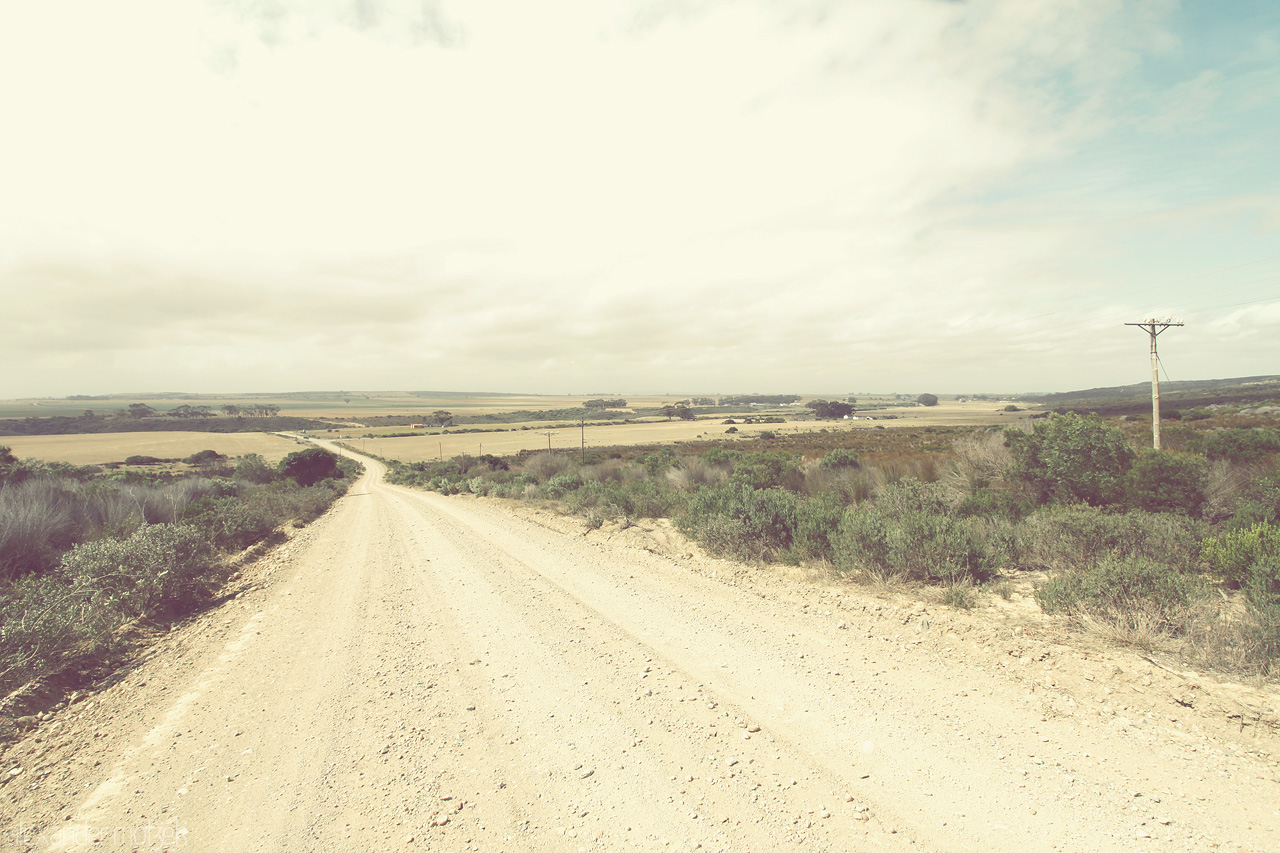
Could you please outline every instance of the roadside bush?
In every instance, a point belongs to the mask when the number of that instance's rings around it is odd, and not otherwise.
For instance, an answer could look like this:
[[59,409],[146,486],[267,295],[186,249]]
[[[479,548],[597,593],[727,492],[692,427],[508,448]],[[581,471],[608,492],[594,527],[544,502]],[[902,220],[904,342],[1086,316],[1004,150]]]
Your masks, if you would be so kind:
[[315,447],[291,453],[282,460],[278,468],[280,475],[293,479],[300,486],[311,486],[323,479],[341,475],[337,456],[322,448]]
[[123,619],[155,614],[161,611],[184,612],[208,596],[222,577],[214,571],[214,555],[208,539],[193,525],[143,525],[127,539],[103,539],[78,545],[63,557],[59,571],[74,592],[86,603],[96,603],[118,612]]
[[1025,520],[1020,527],[1020,535],[1028,559],[1033,565],[1061,571],[1093,566],[1109,557],[1140,557],[1185,567],[1194,565],[1198,556],[1197,533],[1200,528],[1196,523],[1184,517],[1170,514],[1151,514],[1139,511],[1112,513],[1098,508],[1081,505],[1054,507],[1040,510]]
[[[1265,523],[1258,523],[1249,528],[1229,531],[1221,535],[1204,539],[1200,545],[1200,556],[1208,567],[1216,576],[1229,585],[1237,588],[1244,586],[1254,565],[1280,564],[1280,527]],[[1267,574],[1264,568],[1262,574]]]
[[[782,553],[791,546],[796,525],[797,495],[782,489],[756,489],[743,483],[730,483],[723,487],[700,491],[690,496],[684,510],[675,520],[676,526],[684,533],[702,542],[707,530],[716,530],[719,537],[727,527],[740,531],[743,540],[741,548],[760,558]],[[726,525],[712,519],[731,519],[738,524]]]
[[990,530],[981,520],[955,518],[926,498],[913,503],[912,495],[905,495],[896,502],[865,504],[846,510],[833,543],[837,568],[843,572],[861,571],[873,577],[898,577],[913,581],[953,583],[965,578],[981,582],[995,574],[1001,561],[1000,555],[990,548]]
[[817,497],[801,498],[796,503],[796,514],[792,550],[796,558],[830,560],[834,558],[835,548],[833,542],[846,509],[846,504],[836,494],[825,494]]
[[1280,453],[1280,430],[1267,427],[1246,427],[1219,429],[1204,433],[1195,443],[1194,449],[1201,453],[1211,460],[1223,459],[1236,463],[1245,463],[1259,461],[1275,453]]
[[185,612],[203,602],[223,578],[208,543],[198,530],[189,526],[151,525],[142,527],[126,540],[106,539],[78,545],[67,554],[55,571],[24,576],[0,601],[0,695],[5,695],[35,678],[112,648],[121,626],[136,618]]
[[1116,625],[1145,628],[1176,636],[1186,629],[1188,612],[1193,601],[1203,596],[1207,590],[1203,580],[1194,575],[1145,557],[1110,555],[1095,563],[1075,570],[1062,572],[1035,591],[1035,598],[1046,614],[1087,615]]
[[1125,478],[1135,455],[1121,431],[1105,424],[1095,415],[1055,414],[1034,425],[1030,434],[1009,428],[1003,435],[1014,459],[1013,474],[1028,487],[1037,502],[1081,502],[1096,506],[1119,503],[1124,496]]
[[1148,512],[1183,512],[1199,516],[1206,500],[1205,488],[1208,466],[1204,459],[1195,456],[1148,451],[1138,457],[1127,475],[1126,490],[1129,504]]

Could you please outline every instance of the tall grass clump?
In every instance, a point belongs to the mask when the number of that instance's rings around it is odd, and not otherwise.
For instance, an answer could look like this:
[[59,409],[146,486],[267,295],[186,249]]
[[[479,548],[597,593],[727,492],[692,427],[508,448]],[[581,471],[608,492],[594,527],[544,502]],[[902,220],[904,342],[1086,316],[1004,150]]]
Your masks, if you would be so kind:
[[1191,605],[1206,594],[1207,586],[1199,576],[1150,558],[1126,555],[1108,555],[1090,566],[1059,574],[1036,590],[1035,599],[1046,613],[1091,617],[1120,629],[1136,633],[1147,632],[1175,636],[1186,633]]

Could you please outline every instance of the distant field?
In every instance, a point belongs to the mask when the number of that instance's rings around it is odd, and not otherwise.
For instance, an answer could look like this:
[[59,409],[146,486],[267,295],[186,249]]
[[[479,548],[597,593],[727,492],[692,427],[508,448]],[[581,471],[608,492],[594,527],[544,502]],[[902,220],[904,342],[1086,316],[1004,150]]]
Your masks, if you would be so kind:
[[[742,440],[766,431],[782,434],[821,430],[868,430],[878,425],[888,428],[908,428],[932,425],[941,426],[994,424],[1010,424],[1029,416],[1031,412],[1001,413],[992,401],[960,403],[948,401],[927,409],[916,407],[883,410],[879,415],[896,414],[898,419],[878,421],[794,421],[781,424],[737,424],[738,434],[727,434],[723,419],[588,426],[585,431],[587,451],[600,447],[672,443],[702,439]],[[342,431],[319,436],[332,439],[340,435],[353,447],[390,459],[414,462],[466,454],[490,453],[499,456],[515,454],[522,450],[547,449],[549,431],[552,450],[569,451],[581,448],[582,433],[577,426],[564,425],[553,428],[493,432],[361,439],[361,433]]]
[[123,461],[130,455],[146,455],[161,458],[183,458],[204,449],[211,449],[230,456],[239,456],[249,453],[258,453],[271,462],[277,462],[289,453],[300,448],[295,441],[271,434],[259,433],[146,432],[142,433],[112,433],[77,435],[0,437],[0,445],[9,446],[16,457],[84,465]]
[[[30,399],[0,402],[0,418],[79,416],[87,409],[103,416],[128,407],[131,402],[146,403],[161,413],[182,405],[208,406],[218,413],[223,405],[250,406],[256,404],[278,405],[281,415],[360,422],[362,418],[392,415],[427,415],[442,408],[460,417],[524,410],[554,410],[580,407],[584,401],[596,397],[627,399],[630,408],[656,408],[688,397],[680,394],[656,395],[597,394],[567,395],[481,395],[451,394],[431,397],[416,396],[401,392],[356,393],[343,397],[327,394],[252,395],[226,396],[211,395],[158,398],[154,395],[118,396],[103,400]],[[895,404],[894,398],[880,395],[859,396],[859,404],[863,409]],[[844,393],[804,394],[804,398],[844,399]],[[994,400],[971,404],[991,410],[999,408]]]

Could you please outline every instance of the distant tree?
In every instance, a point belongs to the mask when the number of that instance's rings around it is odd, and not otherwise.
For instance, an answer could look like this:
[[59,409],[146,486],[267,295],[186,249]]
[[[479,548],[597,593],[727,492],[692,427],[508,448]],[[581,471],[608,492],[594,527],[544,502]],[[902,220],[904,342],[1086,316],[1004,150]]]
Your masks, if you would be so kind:
[[761,395],[749,394],[747,395],[734,395],[721,398],[719,402],[721,406],[736,405],[784,405],[797,402],[801,399],[799,395]]
[[205,418],[214,416],[214,413],[210,407],[206,405],[201,405],[193,408],[193,416],[201,418]]
[[685,406],[677,406],[675,410],[676,416],[682,420],[694,420],[695,416],[691,409]]
[[9,447],[5,446],[0,446],[0,484],[3,484],[12,478],[16,480],[16,476],[20,469],[20,462],[14,455]]
[[331,476],[338,470],[337,457],[319,447],[291,453],[282,460],[278,469],[281,475],[292,478],[301,486],[310,486],[321,480]]
[[694,406],[712,406],[715,402],[711,397],[693,397],[691,401]]
[[445,410],[438,410],[432,413],[433,422],[442,427],[452,425],[454,416],[449,412]]
[[625,408],[627,404],[626,399],[594,399],[586,401],[582,404],[585,408],[598,409]]
[[238,417],[241,416],[241,410],[239,406],[232,404],[226,404],[221,407],[221,410],[228,416],[234,416]]
[[216,464],[226,460],[226,456],[211,449],[206,449],[195,453],[183,459],[184,463],[201,467]]
[[153,416],[156,412],[151,406],[141,403],[131,403],[128,408],[128,415],[135,419],[143,419]]
[[844,401],[852,405],[855,405],[859,402],[855,396],[848,396]]
[[170,417],[178,418],[182,419],[189,418],[194,416],[194,412],[191,406],[186,404],[178,406],[166,413]]
[[920,395],[916,398],[916,402],[920,405],[928,407],[935,406],[938,404],[938,396],[931,394],[925,393]]
[[669,421],[676,415],[676,406],[669,404],[663,406],[659,409],[659,413]]
[[1013,404],[1009,404],[1004,407],[1003,411],[1008,412],[1016,412],[1021,410],[1017,405]]
[[806,402],[805,407],[813,409],[816,417],[822,419],[840,419],[852,414],[854,410],[852,406],[845,402],[817,399]]

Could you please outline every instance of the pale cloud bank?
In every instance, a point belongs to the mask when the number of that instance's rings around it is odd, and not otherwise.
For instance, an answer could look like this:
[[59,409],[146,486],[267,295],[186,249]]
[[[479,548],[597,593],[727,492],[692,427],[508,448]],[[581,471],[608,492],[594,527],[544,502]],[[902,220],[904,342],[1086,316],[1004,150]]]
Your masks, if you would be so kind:
[[684,3],[208,0],[53,1],[0,10],[0,112],[17,131],[0,137],[0,355],[7,365],[0,396],[171,389],[199,391],[315,388],[527,390],[1058,389],[1143,380],[1145,344],[1121,323],[1157,311],[1187,315],[1188,325],[1162,349],[1174,379],[1274,372],[1280,357],[1280,216],[1279,21],[1268,5],[1234,7],[1228,22],[1206,4],[1050,0]]

